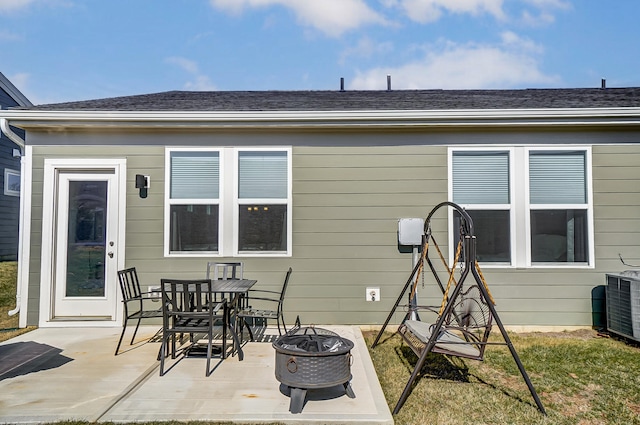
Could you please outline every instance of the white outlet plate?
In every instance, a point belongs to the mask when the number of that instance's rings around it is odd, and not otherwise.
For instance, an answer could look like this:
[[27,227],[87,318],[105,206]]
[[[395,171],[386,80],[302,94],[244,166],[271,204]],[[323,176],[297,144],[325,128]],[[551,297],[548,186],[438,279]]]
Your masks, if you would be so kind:
[[365,295],[366,301],[380,301],[380,288],[374,287],[367,287],[366,290]]

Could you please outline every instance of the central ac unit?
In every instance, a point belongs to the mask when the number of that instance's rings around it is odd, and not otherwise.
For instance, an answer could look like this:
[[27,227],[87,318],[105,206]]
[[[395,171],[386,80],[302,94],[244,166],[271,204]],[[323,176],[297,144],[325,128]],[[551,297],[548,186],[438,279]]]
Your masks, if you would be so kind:
[[640,342],[640,274],[634,272],[629,274],[634,276],[607,274],[606,297],[606,301],[607,327],[608,331]]

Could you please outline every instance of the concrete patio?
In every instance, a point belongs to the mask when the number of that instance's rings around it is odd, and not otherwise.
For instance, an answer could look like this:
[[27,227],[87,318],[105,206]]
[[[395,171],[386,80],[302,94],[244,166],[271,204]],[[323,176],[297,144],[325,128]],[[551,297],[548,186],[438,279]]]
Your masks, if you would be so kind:
[[0,343],[0,363],[7,362],[12,354],[20,351],[31,353],[30,360],[21,365],[0,367],[0,423],[38,423],[65,420],[83,420],[95,422],[196,421],[228,421],[236,423],[329,424],[393,424],[393,419],[384,397],[360,329],[353,326],[323,326],[354,342],[351,385],[356,397],[347,397],[342,386],[308,392],[302,412],[296,415],[289,412],[290,399],[275,377],[275,352],[270,342],[254,342],[244,345],[245,359],[241,362],[236,355],[223,361],[214,360],[215,368],[209,378],[205,377],[205,359],[194,357],[183,358],[169,363],[171,369],[161,378],[156,358],[160,344],[152,338],[158,327],[141,327],[135,346],[124,344],[118,357],[113,355],[120,329],[112,328],[42,328]]

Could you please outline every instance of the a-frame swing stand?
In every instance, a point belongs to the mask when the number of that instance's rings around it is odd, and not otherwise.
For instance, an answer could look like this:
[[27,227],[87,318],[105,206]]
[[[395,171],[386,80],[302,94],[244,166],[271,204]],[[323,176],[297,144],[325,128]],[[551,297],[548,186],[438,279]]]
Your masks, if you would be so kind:
[[[477,360],[482,360],[486,345],[503,345],[507,346],[540,412],[547,415],[543,405],[496,311],[493,299],[476,260],[476,242],[472,219],[466,211],[453,202],[443,202],[434,207],[425,221],[422,251],[422,261],[417,262],[374,342],[372,348],[376,347],[383,333],[409,290],[408,299],[408,311],[398,328],[398,332],[418,357],[415,367],[392,413],[397,415],[410,394],[414,384],[430,352]],[[431,232],[431,219],[435,212],[442,207],[451,207],[460,214],[460,237],[453,266],[448,266]],[[434,325],[419,321],[418,310],[426,307],[416,306],[414,297],[417,284],[426,262],[444,296]],[[448,273],[448,280],[445,288],[429,256],[429,243],[435,247]],[[493,323],[497,324],[505,342],[488,342],[489,333]],[[458,260],[462,254],[463,258],[460,277],[456,280],[454,274]],[[473,280],[465,283],[470,274]]]

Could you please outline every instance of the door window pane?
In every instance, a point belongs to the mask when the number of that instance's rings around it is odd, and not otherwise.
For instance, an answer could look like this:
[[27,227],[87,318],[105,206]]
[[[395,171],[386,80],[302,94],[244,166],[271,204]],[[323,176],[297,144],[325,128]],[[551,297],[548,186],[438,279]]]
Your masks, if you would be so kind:
[[240,205],[239,212],[239,232],[238,251],[287,251],[287,205],[266,205]]
[[587,210],[531,210],[531,228],[532,262],[558,262],[562,263],[581,262],[588,262]]
[[170,251],[174,252],[185,251],[208,251],[213,252],[218,251],[218,216],[219,212],[218,205],[171,205],[170,210]]
[[102,297],[105,293],[105,270],[104,266],[106,246],[106,230],[105,213],[107,206],[107,181],[69,181],[68,233],[67,256],[66,297]]

